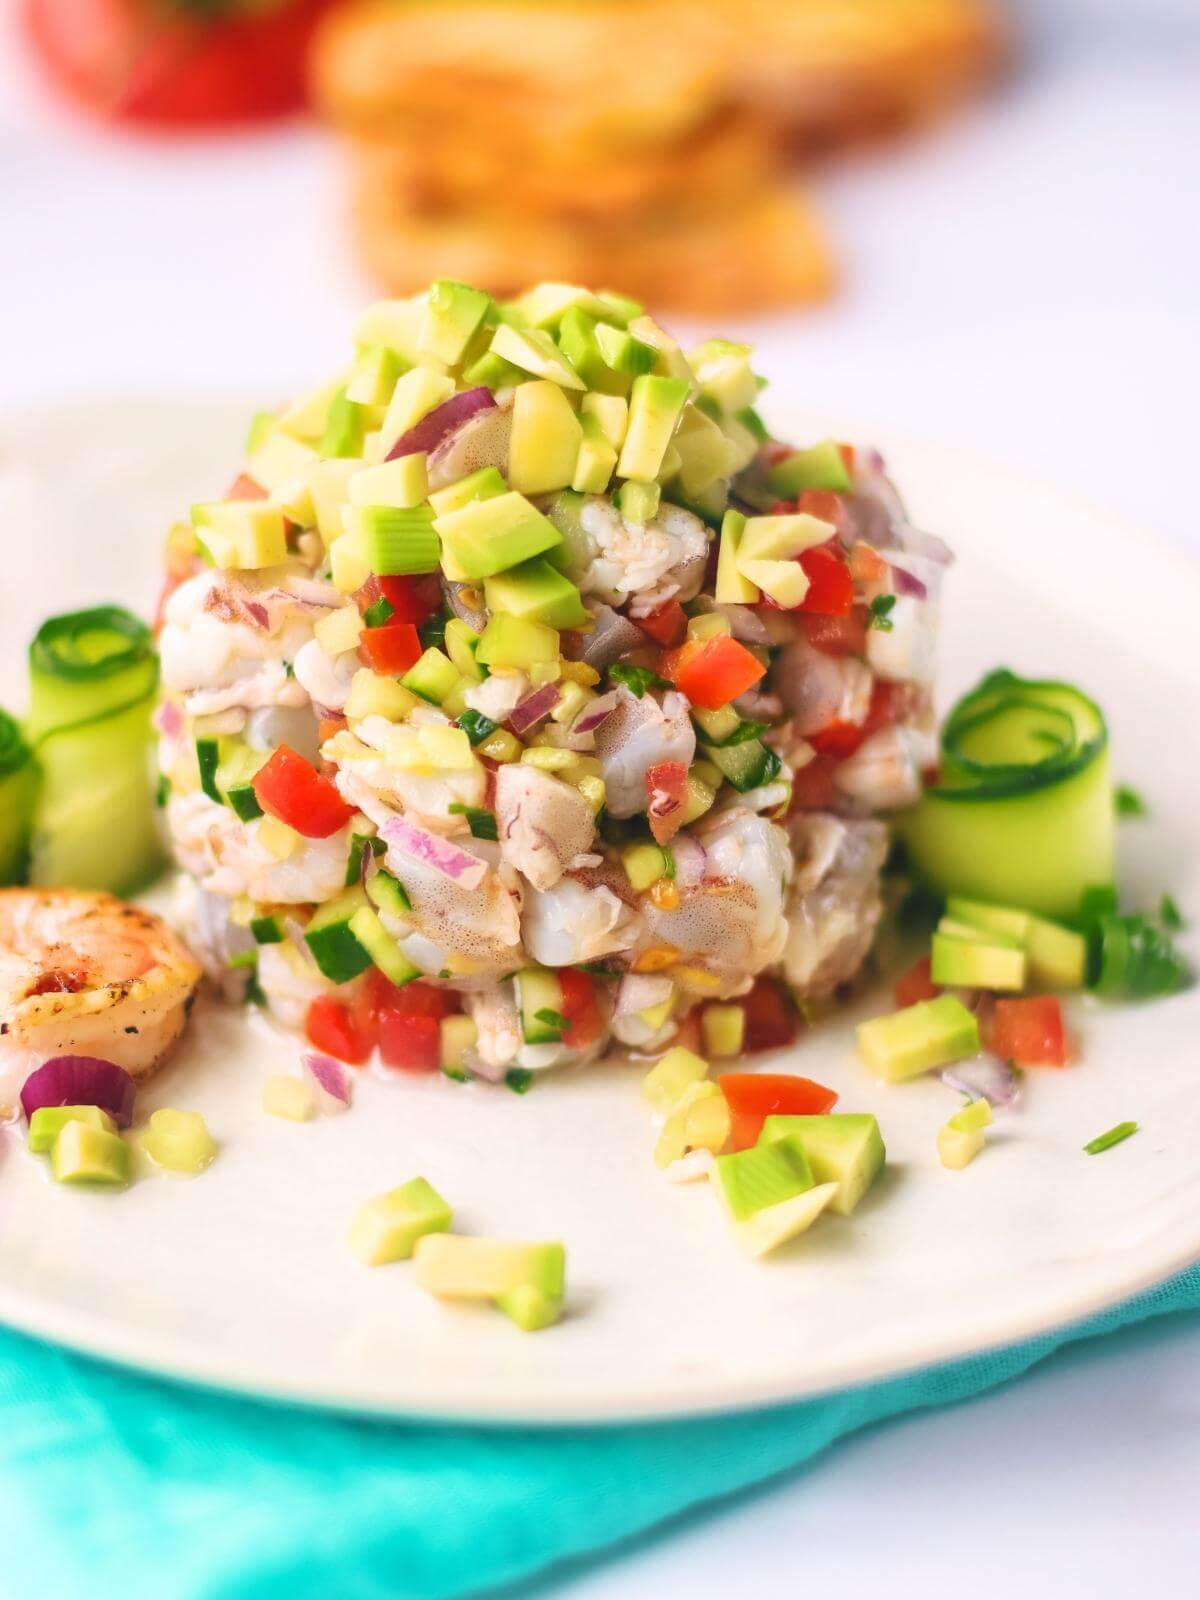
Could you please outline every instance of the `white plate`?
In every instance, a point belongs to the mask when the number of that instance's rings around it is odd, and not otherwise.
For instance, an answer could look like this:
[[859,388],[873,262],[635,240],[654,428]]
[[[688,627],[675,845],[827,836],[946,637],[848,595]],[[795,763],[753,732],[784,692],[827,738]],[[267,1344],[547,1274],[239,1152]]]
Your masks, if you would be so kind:
[[[143,1093],[142,1108],[174,1103],[203,1111],[223,1149],[200,1181],[147,1180],[116,1197],[59,1190],[11,1137],[0,1161],[0,1316],[13,1325],[122,1362],[231,1388],[372,1412],[523,1422],[609,1421],[710,1411],[797,1398],[1037,1333],[1132,1293],[1200,1256],[1200,1100],[1195,1087],[1200,991],[1147,1006],[1072,1005],[1085,1060],[1072,1071],[1032,1074],[1022,1110],[1002,1120],[984,1156],[962,1174],[940,1169],[932,1141],[958,1099],[936,1080],[887,1089],[873,1082],[851,1055],[851,1018],[815,1031],[777,1062],[837,1087],[843,1108],[875,1111],[890,1149],[888,1174],[852,1219],[828,1219],[781,1257],[756,1266],[739,1257],[707,1185],[673,1188],[656,1175],[636,1071],[616,1066],[540,1081],[529,1095],[422,1080],[360,1081],[351,1113],[300,1127],[269,1119],[257,1108],[264,1076],[290,1066],[297,1048],[237,1013],[199,1012],[181,1058]],[[951,539],[961,556],[948,593],[943,702],[994,664],[1077,679],[1109,710],[1119,774],[1149,795],[1153,819],[1123,827],[1124,881],[1150,905],[1165,887],[1200,913],[1194,805],[1200,770],[1200,665],[1194,645],[1200,578],[1196,567],[1089,506],[951,450],[884,435],[881,442],[920,522]],[[0,482],[6,573],[0,699],[19,700],[22,643],[45,613],[116,596],[148,605],[165,522],[225,483],[246,410],[143,401],[11,417],[3,431]],[[569,1249],[570,1315],[557,1329],[529,1338],[490,1310],[450,1309],[423,1296],[403,1265],[368,1272],[344,1251],[343,1236],[359,1201],[420,1171],[449,1197],[464,1231],[566,1240]],[[1086,1139],[1128,1117],[1143,1131],[1100,1159],[1080,1153]],[[830,418],[780,418],[798,436],[820,435]]]

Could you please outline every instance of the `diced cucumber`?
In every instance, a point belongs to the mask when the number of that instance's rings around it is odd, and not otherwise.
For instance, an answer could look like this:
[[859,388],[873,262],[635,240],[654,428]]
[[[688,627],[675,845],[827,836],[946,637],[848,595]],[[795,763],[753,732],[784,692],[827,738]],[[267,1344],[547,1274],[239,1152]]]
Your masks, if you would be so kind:
[[55,1181],[62,1183],[94,1183],[106,1185],[124,1185],[130,1176],[130,1149],[118,1134],[94,1127],[78,1120],[71,1120],[64,1124],[53,1144],[51,1152],[51,1172]]
[[835,440],[827,440],[805,449],[793,451],[769,471],[767,481],[771,493],[790,500],[808,489],[830,490],[840,493],[849,493],[853,487],[852,479],[838,445]]
[[708,710],[698,707],[692,708],[692,719],[705,738],[715,746],[723,745],[734,734],[741,723],[741,718],[730,704],[715,710]]
[[344,883],[345,888],[352,888],[362,882],[364,860],[368,853],[373,857],[381,856],[386,850],[385,842],[373,835],[355,833],[352,837]]
[[985,941],[989,937],[959,938],[939,927],[931,942],[930,972],[933,984],[948,987],[980,988],[999,991],[1020,991],[1025,983],[1026,958],[1023,951],[1006,943],[993,944]]
[[459,682],[460,676],[458,669],[440,649],[430,646],[401,679],[401,685],[431,704],[441,705]]
[[28,1148],[34,1154],[49,1154],[64,1126],[69,1122],[77,1121],[104,1132],[115,1135],[118,1130],[113,1118],[101,1108],[93,1105],[47,1107],[38,1108],[29,1119]]
[[559,980],[553,972],[538,968],[525,968],[516,975],[516,982],[523,1037],[527,1044],[559,1043],[568,1025],[562,1013],[563,995]]
[[217,775],[221,759],[219,739],[205,736],[196,739],[197,763],[201,788],[204,794],[218,804],[223,804],[224,800],[217,781]]
[[410,961],[401,948],[384,927],[375,908],[363,905],[349,920],[349,929],[352,936],[367,953],[374,964],[394,986],[401,987],[421,976],[421,970]]
[[267,914],[253,919],[250,923],[250,931],[257,945],[280,944],[286,939],[281,917],[277,914]]
[[730,784],[740,792],[745,792],[772,782],[781,772],[781,763],[777,754],[757,738],[726,746],[704,745],[704,757],[718,768]]
[[416,1281],[421,1288],[440,1297],[493,1299],[528,1286],[553,1299],[561,1299],[565,1286],[565,1248],[558,1242],[521,1243],[435,1232],[418,1240],[414,1255]]
[[447,1233],[452,1225],[451,1207],[424,1178],[418,1177],[393,1190],[364,1202],[352,1223],[347,1242],[350,1249],[364,1264],[373,1266],[411,1259],[419,1239],[435,1233]]
[[252,781],[267,759],[266,753],[252,750],[239,742],[229,752],[222,761],[216,775],[216,785],[228,805],[242,821],[248,822],[256,820],[263,815]]
[[372,965],[372,957],[356,936],[351,926],[353,916],[367,904],[365,892],[360,887],[347,891],[318,909],[305,931],[305,940],[321,972],[334,983],[340,984],[353,980]]

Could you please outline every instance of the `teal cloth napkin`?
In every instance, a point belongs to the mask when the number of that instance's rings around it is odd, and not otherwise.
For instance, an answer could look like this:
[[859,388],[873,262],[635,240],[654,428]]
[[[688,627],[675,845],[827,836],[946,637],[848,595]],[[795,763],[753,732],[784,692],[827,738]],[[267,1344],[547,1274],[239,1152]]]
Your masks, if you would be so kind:
[[1165,1312],[1200,1308],[1200,1265],[1106,1314],[1025,1343],[794,1405],[716,1420],[564,1431],[493,1430],[360,1421],[226,1397],[133,1375],[0,1330],[0,1595],[7,1597],[186,1600],[441,1600],[504,1584],[526,1584],[558,1562],[600,1551],[703,1502],[733,1493],[808,1461],[832,1442],[883,1418],[964,1399],[1013,1378],[1070,1341],[1096,1336]]

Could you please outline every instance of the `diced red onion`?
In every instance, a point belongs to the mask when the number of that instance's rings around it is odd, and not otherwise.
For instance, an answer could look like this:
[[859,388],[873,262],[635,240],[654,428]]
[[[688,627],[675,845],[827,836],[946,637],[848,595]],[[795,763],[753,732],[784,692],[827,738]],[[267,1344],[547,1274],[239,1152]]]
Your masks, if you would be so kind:
[[511,450],[512,406],[493,405],[479,410],[446,436],[428,457],[428,481],[431,492],[447,487],[478,471],[491,467],[507,474]]
[[21,1105],[28,1120],[39,1108],[81,1105],[94,1105],[108,1112],[120,1128],[131,1123],[136,1090],[135,1080],[123,1068],[109,1061],[88,1056],[64,1055],[47,1061],[27,1078],[21,1090]]
[[581,661],[599,670],[603,670],[628,653],[645,646],[647,637],[634,623],[607,606],[600,606],[595,614],[594,626],[588,633],[563,634],[563,652],[568,658]]
[[589,734],[603,724],[616,708],[618,701],[617,691],[608,691],[588,704],[571,726],[571,734]]
[[941,1073],[942,1081],[952,1088],[973,1098],[983,1098],[995,1107],[1003,1108],[1015,1103],[1021,1093],[1021,1077],[1011,1065],[993,1056],[983,1054],[945,1069]]
[[266,631],[270,630],[270,615],[266,606],[260,602],[247,600],[244,605],[246,610],[260,629]]
[[345,1109],[349,1107],[351,1098],[350,1076],[343,1064],[326,1055],[317,1053],[306,1053],[303,1057],[303,1063],[321,1094],[334,1104],[329,1109]]
[[457,393],[433,409],[402,434],[389,451],[386,459],[390,461],[408,455],[422,452],[431,453],[452,433],[480,411],[496,406],[492,394],[486,387],[481,386]]
[[927,586],[917,577],[903,568],[891,563],[891,572],[897,594],[913,597],[922,600],[926,599],[928,594]]
[[153,719],[155,728],[166,737],[172,739],[178,739],[184,731],[185,721],[182,711],[176,701],[163,701],[156,711]]
[[539,687],[519,702],[507,718],[508,727],[519,736],[525,734],[550,715],[558,702],[560,691],[556,683],[550,683]]
[[422,863],[468,889],[475,889],[487,873],[487,863],[447,840],[395,816],[386,822],[379,832],[385,841],[413,859]]

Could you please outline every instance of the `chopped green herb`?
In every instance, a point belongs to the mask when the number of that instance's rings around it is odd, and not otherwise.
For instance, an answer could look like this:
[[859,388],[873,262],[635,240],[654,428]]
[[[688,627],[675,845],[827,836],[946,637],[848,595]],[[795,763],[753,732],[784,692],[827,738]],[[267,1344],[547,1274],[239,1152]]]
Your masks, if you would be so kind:
[[620,969],[600,961],[578,963],[577,970],[590,975],[605,977],[618,977],[622,974]]
[[1184,925],[1184,919],[1173,897],[1164,892],[1160,905],[1159,919],[1165,929],[1172,932],[1181,930]]
[[527,1093],[532,1084],[534,1076],[533,1072],[527,1069],[514,1068],[508,1070],[505,1076],[505,1084],[518,1095]]
[[492,812],[457,802],[451,804],[448,809],[451,814],[463,815],[467,820],[471,834],[476,838],[494,841],[498,838],[496,818]]
[[619,662],[608,668],[608,676],[611,682],[627,687],[634,697],[640,700],[648,688],[655,687],[670,688],[670,683],[650,669],[629,663]]
[[1102,916],[1089,925],[1088,985],[1094,992],[1109,997],[1146,998],[1173,992],[1182,986],[1188,975],[1186,964],[1174,947],[1169,936],[1157,928],[1142,914]]
[[486,740],[497,728],[499,724],[475,710],[467,709],[462,712],[458,719],[458,725],[467,735],[470,744],[474,747]]
[[171,780],[164,774],[160,774],[157,782],[156,795],[156,804],[160,809],[165,807],[170,797],[172,789]]
[[565,1032],[569,1026],[569,1020],[559,1012],[548,1007],[540,1009],[534,1013],[535,1020],[561,1033]]
[[770,437],[768,428],[759,414],[752,406],[747,405],[735,412],[735,419],[743,425],[752,435],[758,443],[766,443]]
[[676,877],[676,861],[671,847],[663,845],[661,849],[663,864],[662,877],[669,881],[674,881]]
[[451,977],[451,973],[449,969],[442,968],[437,975],[440,980],[449,980]]
[[1144,801],[1137,791],[1128,785],[1120,784],[1114,788],[1114,802],[1116,813],[1119,817],[1132,818],[1146,817],[1148,809]]
[[713,740],[706,737],[706,741],[714,747],[723,749],[742,744],[759,737],[771,727],[770,723],[743,720],[726,739]]
[[1139,1130],[1139,1125],[1132,1121],[1126,1121],[1118,1124],[1104,1133],[1094,1138],[1083,1146],[1083,1150],[1090,1155],[1101,1153],[1124,1141]]
[[228,965],[231,970],[256,969],[258,960],[257,951],[251,948],[237,952],[229,958]]
[[444,1077],[453,1081],[461,1083],[465,1083],[469,1081],[469,1074],[462,1070],[457,1068],[443,1068],[442,1073]]
[[295,674],[294,663],[286,659],[283,663],[285,675],[289,680],[294,678]]
[[882,594],[871,600],[867,628],[885,632],[892,631],[894,625],[890,615],[895,606],[897,597],[895,594]]
[[247,983],[243,998],[245,1004],[265,1008],[267,1004],[267,998],[261,986],[258,975],[257,966],[249,971]]
[[389,600],[385,596],[381,597],[365,610],[363,621],[367,628],[374,629],[385,625],[394,614],[394,608]]
[[196,747],[200,786],[205,795],[219,804],[223,804],[223,798],[217,785],[216,778],[220,757],[218,741],[214,738],[204,737],[197,740]]

